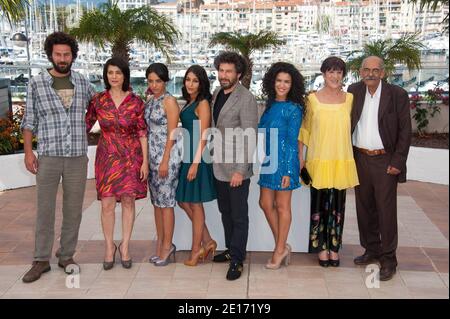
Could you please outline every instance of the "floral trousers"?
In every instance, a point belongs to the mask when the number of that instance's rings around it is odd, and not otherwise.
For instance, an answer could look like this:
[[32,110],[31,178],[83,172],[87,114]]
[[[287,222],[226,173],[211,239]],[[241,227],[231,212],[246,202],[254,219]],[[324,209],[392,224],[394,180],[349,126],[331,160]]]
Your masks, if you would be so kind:
[[346,194],[346,190],[328,189],[315,189],[314,187],[310,187],[311,193],[311,218],[310,227],[309,250],[310,253],[317,253],[323,250],[330,250],[334,252],[338,252],[342,244],[342,239],[344,220]]

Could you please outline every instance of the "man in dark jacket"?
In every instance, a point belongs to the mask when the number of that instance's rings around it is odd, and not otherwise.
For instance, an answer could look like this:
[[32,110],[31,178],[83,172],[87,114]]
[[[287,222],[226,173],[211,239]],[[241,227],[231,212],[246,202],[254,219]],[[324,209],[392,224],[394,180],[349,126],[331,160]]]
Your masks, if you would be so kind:
[[382,80],[385,74],[383,60],[375,55],[365,58],[359,73],[363,81],[351,85],[347,90],[354,95],[352,114],[352,135],[355,159],[360,183],[355,189],[357,215],[361,246],[365,248],[365,253],[361,256],[355,258],[354,263],[358,265],[367,265],[374,262],[379,261],[381,267],[380,272],[380,280],[389,280],[395,275],[397,265],[396,252],[398,241],[397,218],[397,183],[406,182],[406,162],[411,140],[411,123],[408,93],[398,86],[388,84]]

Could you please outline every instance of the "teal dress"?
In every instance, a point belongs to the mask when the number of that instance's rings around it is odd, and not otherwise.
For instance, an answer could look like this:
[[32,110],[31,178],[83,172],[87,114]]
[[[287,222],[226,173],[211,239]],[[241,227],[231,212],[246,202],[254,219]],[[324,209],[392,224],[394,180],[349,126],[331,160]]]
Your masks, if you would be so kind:
[[211,161],[207,161],[210,163],[205,163],[203,158],[208,152],[207,148],[205,147],[201,161],[198,166],[196,178],[192,181],[188,181],[187,175],[197,149],[200,136],[200,126],[199,119],[195,113],[195,110],[199,103],[196,101],[189,105],[188,105],[181,111],[180,116],[182,126],[190,135],[184,134],[183,139],[183,149],[184,147],[183,161],[181,165],[178,186],[176,192],[176,199],[178,202],[201,203],[211,201],[216,199],[216,192],[213,177],[213,171]]

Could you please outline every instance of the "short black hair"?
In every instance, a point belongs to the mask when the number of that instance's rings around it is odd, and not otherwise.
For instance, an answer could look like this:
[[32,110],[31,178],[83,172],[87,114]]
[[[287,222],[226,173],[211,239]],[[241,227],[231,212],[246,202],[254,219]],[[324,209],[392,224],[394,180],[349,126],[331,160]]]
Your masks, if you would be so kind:
[[63,32],[55,32],[49,35],[48,35],[45,41],[44,46],[45,51],[48,58],[51,61],[53,49],[53,46],[59,44],[64,44],[70,46],[72,54],[73,60],[73,62],[76,58],[79,50],[78,44],[75,38],[68,34]]
[[329,56],[331,57],[326,58],[322,63],[320,70],[323,73],[333,70],[342,71],[344,77],[346,76],[347,72],[346,68],[346,64],[343,60],[339,58],[334,56]]
[[167,82],[170,80],[169,76],[169,72],[167,67],[165,64],[161,63],[152,63],[146,70],[146,75],[145,73],[146,79],[147,79],[150,73],[155,73],[159,78],[165,82]]
[[201,101],[205,99],[209,102],[211,98],[210,87],[210,83],[206,72],[204,68],[198,65],[193,65],[189,67],[185,74],[183,81],[182,94],[184,99],[189,103],[190,101],[190,96],[185,87],[186,78],[189,73],[193,73],[197,77],[199,81],[199,92],[196,98],[196,101]]
[[124,76],[124,81],[122,85],[122,90],[127,92],[130,88],[130,71],[128,63],[123,60],[123,59],[116,57],[115,57],[108,59],[104,66],[103,71],[103,78],[105,86],[107,90],[111,89],[111,86],[109,82],[107,77],[108,69],[109,66],[115,66],[119,68],[123,74]]
[[214,59],[214,65],[217,71],[218,69],[219,71],[220,64],[224,63],[233,64],[234,64],[237,73],[240,74],[240,78],[238,79],[242,79],[245,75],[247,70],[247,64],[244,58],[239,54],[235,52],[227,51],[225,51],[221,53]]

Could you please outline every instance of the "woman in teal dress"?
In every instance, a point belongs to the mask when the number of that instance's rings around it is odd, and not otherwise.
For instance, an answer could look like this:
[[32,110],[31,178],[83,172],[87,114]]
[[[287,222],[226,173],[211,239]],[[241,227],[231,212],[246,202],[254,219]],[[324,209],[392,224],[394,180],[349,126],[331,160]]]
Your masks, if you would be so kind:
[[184,154],[180,170],[179,182],[176,193],[176,199],[180,207],[185,211],[192,222],[192,231],[193,235],[192,244],[192,248],[190,258],[184,262],[185,265],[192,266],[196,266],[199,261],[204,259],[210,254],[214,256],[217,244],[211,237],[205,222],[205,217],[203,203],[216,199],[211,161],[204,162],[203,157],[207,156],[206,147],[206,133],[211,121],[211,113],[209,102],[211,97],[209,80],[205,70],[201,67],[197,65],[193,65],[187,70],[184,78],[182,91],[186,104],[181,111],[180,116],[183,128],[190,134],[184,134],[183,139]]
[[[260,193],[260,205],[264,212],[274,237],[275,247],[272,257],[266,264],[266,269],[278,269],[282,263],[288,265],[290,257],[291,247],[287,242],[291,221],[291,199],[293,190],[300,187],[299,172],[298,145],[297,141],[302,119],[302,111],[304,104],[304,95],[305,91],[303,78],[299,71],[291,64],[282,62],[277,62],[270,67],[263,79],[263,92],[268,98],[266,109],[261,118],[259,125],[259,129],[265,129],[265,150],[266,158],[261,168],[259,183],[261,188]],[[275,144],[279,147],[277,153],[270,154]],[[277,137],[273,136],[271,130],[277,130]]]

